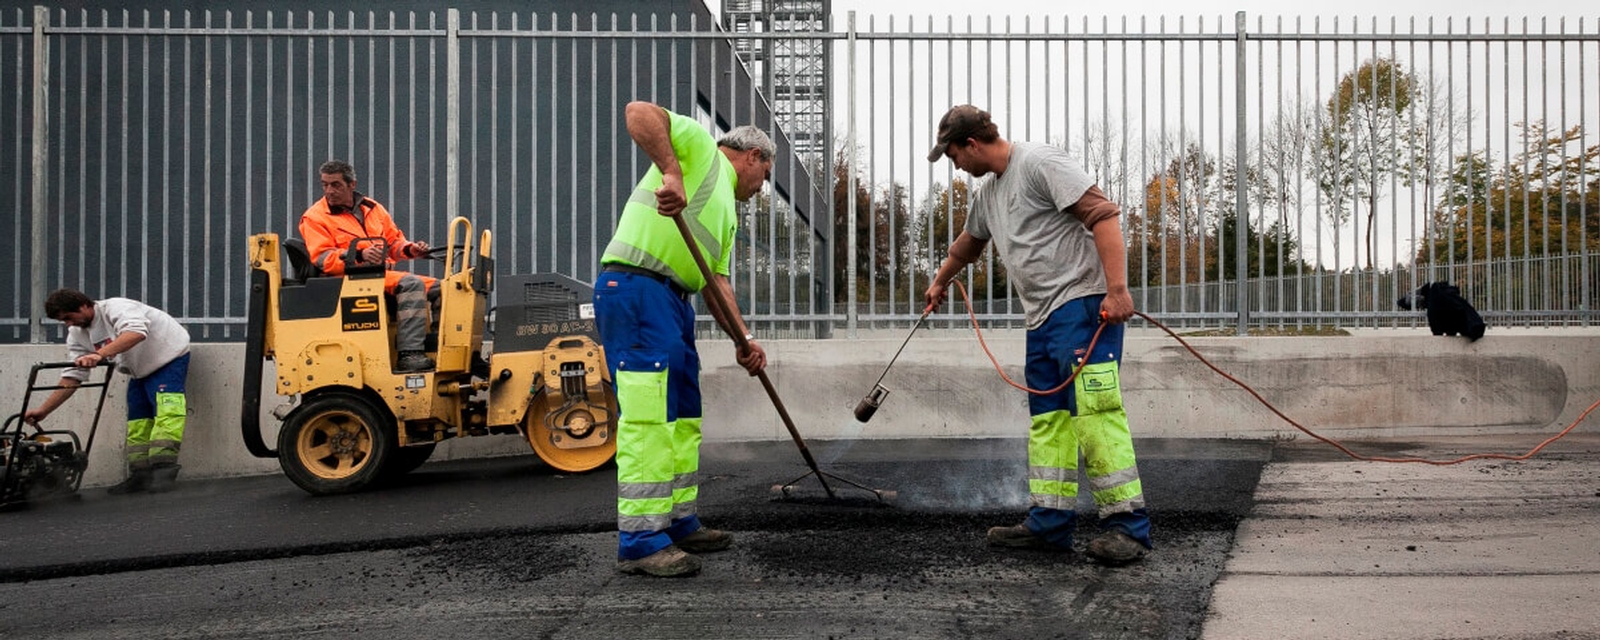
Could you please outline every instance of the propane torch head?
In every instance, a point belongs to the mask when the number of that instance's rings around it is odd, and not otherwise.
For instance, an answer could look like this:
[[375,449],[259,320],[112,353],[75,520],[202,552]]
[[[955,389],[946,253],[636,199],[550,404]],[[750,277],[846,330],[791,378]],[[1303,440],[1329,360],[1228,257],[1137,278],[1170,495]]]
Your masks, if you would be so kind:
[[863,423],[869,422],[890,390],[877,383],[873,390],[868,393],[858,404],[855,408],[854,413],[857,420]]

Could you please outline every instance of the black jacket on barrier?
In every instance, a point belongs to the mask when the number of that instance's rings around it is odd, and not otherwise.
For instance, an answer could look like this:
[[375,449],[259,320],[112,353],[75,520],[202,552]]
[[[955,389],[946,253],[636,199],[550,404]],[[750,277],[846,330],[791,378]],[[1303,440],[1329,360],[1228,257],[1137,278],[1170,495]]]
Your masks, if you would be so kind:
[[1484,335],[1487,326],[1478,312],[1461,294],[1459,288],[1443,280],[1422,285],[1416,292],[1400,298],[1397,303],[1402,309],[1410,310],[1414,307],[1426,311],[1430,329],[1434,335],[1460,335],[1475,341]]

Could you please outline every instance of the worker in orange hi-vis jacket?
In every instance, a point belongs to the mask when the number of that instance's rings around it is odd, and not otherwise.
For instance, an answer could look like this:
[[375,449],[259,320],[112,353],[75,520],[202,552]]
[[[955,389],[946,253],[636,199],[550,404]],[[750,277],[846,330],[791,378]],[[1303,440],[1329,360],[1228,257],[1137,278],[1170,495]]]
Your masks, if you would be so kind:
[[[385,274],[385,291],[396,299],[397,343],[398,358],[395,369],[401,372],[428,371],[436,365],[426,354],[424,344],[430,324],[430,306],[438,300],[437,279],[392,269],[395,261],[426,256],[431,247],[425,242],[407,240],[383,205],[355,190],[357,182],[353,165],[339,160],[329,160],[319,168],[324,197],[313,204],[303,213],[299,228],[314,263],[325,275],[344,276],[347,265],[387,263],[389,268]],[[383,246],[373,241],[352,251],[349,243],[360,238],[382,238]]]

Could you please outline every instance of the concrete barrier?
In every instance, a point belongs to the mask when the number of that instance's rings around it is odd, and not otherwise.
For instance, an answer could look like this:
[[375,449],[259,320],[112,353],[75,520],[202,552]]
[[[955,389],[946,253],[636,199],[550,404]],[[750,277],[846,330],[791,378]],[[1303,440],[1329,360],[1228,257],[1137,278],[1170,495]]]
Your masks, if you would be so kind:
[[[1600,329],[1496,329],[1479,342],[1428,335],[1425,330],[1358,330],[1352,336],[1251,338],[1219,337],[1187,339],[1207,360],[1253,387],[1288,416],[1320,434],[1336,438],[1505,433],[1554,434],[1600,397]],[[905,337],[886,333],[853,339],[767,341],[769,376],[802,435],[809,440],[864,438],[1024,437],[1028,423],[1026,394],[1004,384],[970,331],[919,331],[882,383],[892,391],[869,423],[856,422],[853,412]],[[1300,435],[1246,392],[1212,371],[1167,335],[1141,329],[1127,337],[1122,385],[1135,437],[1278,438]],[[275,460],[254,458],[245,450],[239,427],[243,350],[241,344],[195,344],[189,379],[189,421],[181,458],[186,478],[280,473]],[[701,343],[707,442],[788,439],[787,432],[759,383],[735,364],[730,343],[707,339]],[[125,377],[114,379],[84,485],[109,485],[123,478]],[[0,380],[11,388],[6,417],[21,410],[22,390],[32,364],[66,357],[62,345],[0,345]],[[488,436],[447,441],[435,452],[434,460],[529,453],[529,446],[517,436]],[[1021,384],[1025,337],[1019,330],[984,335],[1006,374]],[[48,426],[87,432],[93,405],[84,391],[50,417]],[[269,362],[262,422],[268,444],[274,444],[278,423],[269,412],[285,400],[270,393],[272,373]]]

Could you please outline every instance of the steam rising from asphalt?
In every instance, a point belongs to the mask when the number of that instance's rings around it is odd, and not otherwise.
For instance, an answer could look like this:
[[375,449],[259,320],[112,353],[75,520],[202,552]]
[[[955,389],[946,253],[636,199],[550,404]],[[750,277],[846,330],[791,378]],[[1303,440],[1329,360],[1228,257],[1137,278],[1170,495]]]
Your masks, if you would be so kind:
[[[1027,487],[1025,459],[992,460],[976,466],[964,465],[948,474],[924,477],[926,491],[915,492],[927,495],[929,504],[918,506],[937,511],[967,512],[1002,510],[1016,510],[1025,512],[1030,503]],[[903,490],[901,496],[912,492]]]
[[[1016,510],[1020,518],[1030,505],[1028,486],[1025,442],[1018,441],[1015,447],[1006,446],[997,451],[989,448],[973,453],[973,457],[958,464],[944,465],[939,471],[908,476],[898,476],[884,480],[881,489],[894,489],[898,491],[897,507],[939,512],[967,512]],[[829,440],[811,448],[819,465],[826,469],[839,467],[846,456],[860,442],[871,425],[851,419],[837,422],[837,440]]]
[[849,451],[853,448],[855,443],[861,439],[867,425],[851,419],[840,423],[845,425],[838,429],[838,439],[830,442],[825,451],[816,452],[818,463],[824,465],[830,465],[836,462]]

